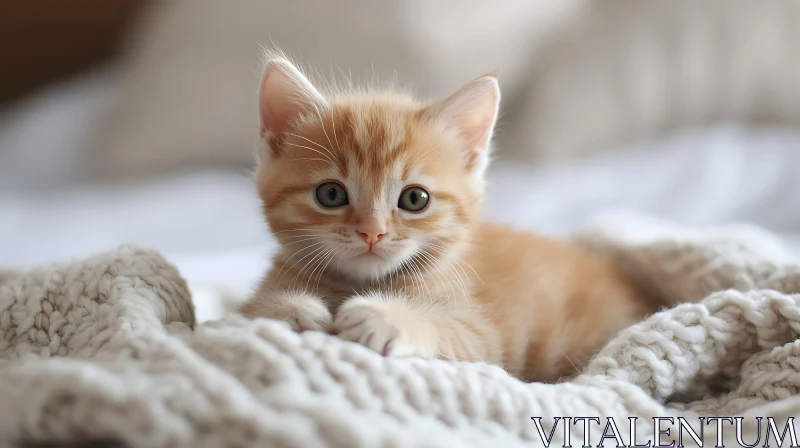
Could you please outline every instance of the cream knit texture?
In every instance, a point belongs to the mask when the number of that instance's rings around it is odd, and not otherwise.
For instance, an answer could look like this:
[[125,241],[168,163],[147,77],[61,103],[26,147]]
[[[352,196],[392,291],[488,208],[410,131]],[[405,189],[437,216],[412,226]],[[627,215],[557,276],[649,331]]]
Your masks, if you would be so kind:
[[[318,332],[293,333],[286,324],[265,319],[250,321],[236,315],[196,325],[190,293],[179,272],[155,251],[130,245],[79,260],[49,264],[0,280],[0,435],[8,440],[117,440],[138,447],[271,446],[282,447],[543,446],[532,417],[541,417],[546,436],[556,417],[599,417],[603,423],[589,433],[594,447],[609,416],[614,418],[627,442],[629,417],[636,417],[641,441],[653,436],[653,417],[745,416],[745,433],[755,440],[755,416],[772,416],[779,422],[800,413],[800,264],[782,252],[772,236],[757,229],[744,228],[695,231],[632,218],[599,221],[577,235],[579,241],[615,258],[631,277],[672,306],[619,333],[575,380],[555,385],[524,384],[493,365],[383,357],[361,347]],[[583,444],[583,425],[569,427],[573,447]],[[553,432],[553,446],[562,446],[565,433],[560,426]],[[714,446],[715,426],[705,427],[706,446]],[[730,429],[724,439],[735,437]]]

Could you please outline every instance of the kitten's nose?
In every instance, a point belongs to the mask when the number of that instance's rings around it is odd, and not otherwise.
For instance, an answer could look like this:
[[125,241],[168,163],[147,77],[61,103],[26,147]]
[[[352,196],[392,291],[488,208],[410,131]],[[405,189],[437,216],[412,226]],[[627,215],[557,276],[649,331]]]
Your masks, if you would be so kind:
[[382,238],[387,232],[385,226],[378,225],[377,223],[371,223],[358,226],[356,230],[365,242],[370,246],[375,244],[382,239]]

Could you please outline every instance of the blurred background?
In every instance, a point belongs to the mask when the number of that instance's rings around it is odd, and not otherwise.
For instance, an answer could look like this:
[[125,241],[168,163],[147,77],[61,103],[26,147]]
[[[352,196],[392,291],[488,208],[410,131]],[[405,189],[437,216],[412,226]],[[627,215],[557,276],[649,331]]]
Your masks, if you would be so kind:
[[[158,249],[180,268],[193,287],[247,291],[266,267],[274,245],[267,235],[249,176],[257,128],[256,90],[261,70],[260,45],[277,45],[308,66],[316,79],[393,83],[429,97],[447,94],[472,78],[493,70],[500,75],[503,99],[486,216],[553,234],[567,234],[598,214],[625,211],[644,213],[684,225],[714,225],[735,222],[753,223],[776,232],[796,254],[800,248],[800,3],[779,1],[680,0],[667,2],[482,0],[377,2],[368,0],[193,0],[189,1],[99,0],[0,2],[0,266],[25,266],[107,250],[129,241]],[[216,311],[199,308],[201,320]]]

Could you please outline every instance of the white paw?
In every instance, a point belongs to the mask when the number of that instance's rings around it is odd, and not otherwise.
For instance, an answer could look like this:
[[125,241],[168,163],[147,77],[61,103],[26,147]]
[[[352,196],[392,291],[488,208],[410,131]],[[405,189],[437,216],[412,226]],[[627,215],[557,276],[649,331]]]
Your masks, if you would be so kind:
[[386,319],[383,313],[368,300],[357,298],[349,301],[340,308],[334,321],[332,332],[342,339],[358,343],[384,356],[395,356],[414,355],[415,351],[402,331]]
[[282,293],[277,297],[266,299],[253,299],[242,307],[242,312],[249,317],[265,317],[288,322],[294,331],[316,331],[327,332],[331,327],[333,319],[331,313],[320,299],[310,294],[302,293]]
[[303,331],[307,330],[314,331],[328,332],[332,324],[333,319],[331,314],[325,305],[315,300],[307,301],[300,301],[294,302],[294,306],[290,307],[289,312],[280,319],[289,323],[294,331]]

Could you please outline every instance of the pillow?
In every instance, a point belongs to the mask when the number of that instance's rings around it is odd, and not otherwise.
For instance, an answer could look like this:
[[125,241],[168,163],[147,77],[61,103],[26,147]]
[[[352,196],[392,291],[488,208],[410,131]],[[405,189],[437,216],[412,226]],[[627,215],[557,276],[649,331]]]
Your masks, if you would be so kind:
[[216,0],[194,0],[181,2],[155,2],[131,38],[129,51],[123,66],[125,77],[116,103],[110,109],[91,146],[91,172],[101,177],[148,174],[154,171],[202,165],[250,165],[257,134],[256,90],[260,74],[261,44],[274,44],[318,70],[325,79],[350,73],[355,81],[396,79],[399,85],[415,87],[421,94],[442,95],[484,73],[499,69],[505,92],[515,92],[526,77],[529,59],[534,58],[542,41],[565,21],[580,4],[579,0],[535,2],[523,0],[501,0],[488,5],[484,0],[462,0],[456,9],[450,2],[377,2],[369,0],[324,1],[302,0],[267,2],[260,0],[239,0],[233,3]]
[[531,162],[562,162],[606,150],[619,144],[665,135],[681,128],[697,128],[723,122],[798,126],[800,121],[800,58],[795,57],[800,49],[800,3],[768,0],[759,2],[716,0],[703,1],[681,0],[665,2],[632,2],[624,0],[608,0],[590,4],[580,19],[561,29],[544,54],[540,54],[538,69],[521,101],[520,124],[508,129],[507,142],[514,155]]

